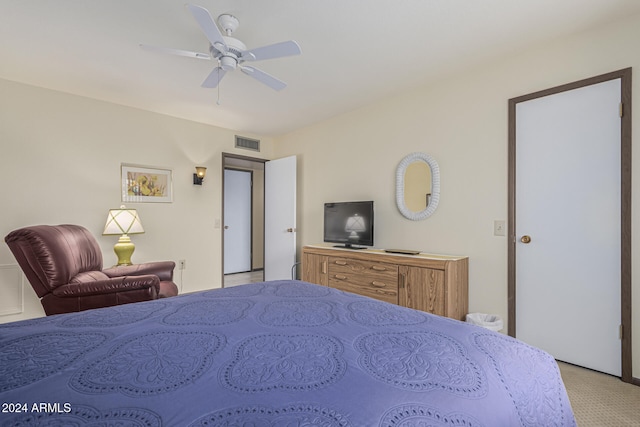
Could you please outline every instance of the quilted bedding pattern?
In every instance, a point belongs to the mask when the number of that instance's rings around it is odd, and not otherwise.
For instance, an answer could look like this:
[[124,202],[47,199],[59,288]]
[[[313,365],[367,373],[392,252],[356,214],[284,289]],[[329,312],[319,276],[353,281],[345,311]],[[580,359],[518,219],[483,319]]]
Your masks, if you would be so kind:
[[556,362],[549,354],[501,334],[454,320],[299,281],[273,281],[189,294],[183,296],[0,325],[0,426],[274,426],[576,426]]

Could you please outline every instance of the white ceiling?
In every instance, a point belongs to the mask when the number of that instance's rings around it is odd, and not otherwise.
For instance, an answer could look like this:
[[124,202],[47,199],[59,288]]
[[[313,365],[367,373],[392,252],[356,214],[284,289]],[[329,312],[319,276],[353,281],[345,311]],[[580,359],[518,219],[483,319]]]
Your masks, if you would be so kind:
[[201,88],[200,84],[215,66],[214,62],[144,51],[139,43],[208,53],[208,42],[181,0],[0,0],[0,78],[71,93],[259,135],[278,135],[354,109],[412,87],[440,78],[445,74],[524,49],[541,42],[584,30],[640,12],[640,1],[634,0],[192,0],[209,10],[214,19],[222,13],[231,13],[241,21],[234,36],[252,48],[292,39],[301,45],[302,55],[251,63],[289,84],[279,93],[236,70],[225,76],[218,90]]

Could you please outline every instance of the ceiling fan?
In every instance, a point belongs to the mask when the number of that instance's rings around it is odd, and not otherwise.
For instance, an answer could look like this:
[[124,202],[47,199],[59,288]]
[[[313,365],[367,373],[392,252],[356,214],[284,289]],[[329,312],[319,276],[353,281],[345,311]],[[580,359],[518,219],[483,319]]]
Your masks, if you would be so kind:
[[187,4],[186,6],[209,41],[209,54],[169,48],[159,47],[141,44],[142,49],[201,59],[216,60],[218,64],[200,86],[207,88],[216,88],[227,72],[238,68],[244,73],[277,91],[286,88],[286,83],[253,66],[242,64],[246,62],[278,58],[300,54],[301,50],[298,44],[292,40],[273,44],[248,50],[243,42],[231,36],[239,25],[238,19],[231,14],[223,14],[218,17],[217,21],[224,34],[219,29],[207,9],[197,5]]

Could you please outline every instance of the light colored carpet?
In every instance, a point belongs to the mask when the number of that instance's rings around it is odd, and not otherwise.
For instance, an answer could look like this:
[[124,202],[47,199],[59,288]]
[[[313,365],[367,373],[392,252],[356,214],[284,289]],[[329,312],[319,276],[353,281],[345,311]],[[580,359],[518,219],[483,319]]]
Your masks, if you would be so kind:
[[617,427],[640,426],[640,387],[622,382],[619,378],[561,362],[557,362],[579,427]]

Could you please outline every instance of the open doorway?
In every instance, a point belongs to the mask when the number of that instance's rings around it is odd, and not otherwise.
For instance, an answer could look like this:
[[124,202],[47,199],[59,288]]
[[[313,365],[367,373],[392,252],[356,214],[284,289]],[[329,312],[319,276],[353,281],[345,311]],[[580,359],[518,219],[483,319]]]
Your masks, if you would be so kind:
[[[264,277],[264,183],[265,159],[254,158],[245,156],[223,153],[222,160],[223,164],[222,185],[223,215],[222,219],[223,229],[222,241],[223,275],[222,283],[224,287],[263,281]],[[248,191],[247,199],[237,204],[231,196]],[[239,184],[229,186],[229,180],[239,176]],[[250,183],[247,189],[245,182],[248,178]],[[245,243],[239,245],[239,239]],[[233,232],[240,236],[233,237]],[[240,223],[236,220],[244,218]],[[241,232],[238,228],[245,229]]]

